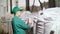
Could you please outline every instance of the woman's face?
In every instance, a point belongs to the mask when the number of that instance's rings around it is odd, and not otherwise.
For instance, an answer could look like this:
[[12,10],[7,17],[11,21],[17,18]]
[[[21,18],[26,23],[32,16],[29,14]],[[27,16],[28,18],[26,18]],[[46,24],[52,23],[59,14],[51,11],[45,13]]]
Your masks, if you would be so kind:
[[18,10],[17,15],[21,15],[21,12],[19,11]]

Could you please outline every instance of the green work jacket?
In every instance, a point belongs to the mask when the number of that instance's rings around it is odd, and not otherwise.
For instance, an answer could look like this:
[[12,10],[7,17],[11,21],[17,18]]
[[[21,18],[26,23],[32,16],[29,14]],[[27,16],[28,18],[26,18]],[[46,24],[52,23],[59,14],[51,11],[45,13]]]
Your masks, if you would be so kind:
[[22,19],[16,16],[15,15],[12,19],[12,24],[13,34],[26,34],[25,30],[28,30],[30,27],[26,24],[25,23],[23,20],[20,20]]

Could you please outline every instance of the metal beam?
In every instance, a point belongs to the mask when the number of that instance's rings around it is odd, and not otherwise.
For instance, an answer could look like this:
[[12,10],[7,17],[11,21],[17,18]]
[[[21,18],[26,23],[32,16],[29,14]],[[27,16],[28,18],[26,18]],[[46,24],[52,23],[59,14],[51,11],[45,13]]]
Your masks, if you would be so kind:
[[26,10],[29,11],[30,11],[29,4],[29,0],[26,0]]
[[12,0],[10,0],[10,8],[11,14],[13,14],[12,9]]

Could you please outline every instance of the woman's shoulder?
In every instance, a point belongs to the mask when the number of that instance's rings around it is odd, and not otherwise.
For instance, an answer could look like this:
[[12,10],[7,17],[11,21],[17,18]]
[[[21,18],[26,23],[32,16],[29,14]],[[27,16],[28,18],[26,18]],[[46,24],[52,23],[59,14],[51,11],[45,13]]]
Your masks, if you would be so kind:
[[22,19],[16,16],[15,16],[11,19],[15,20],[19,20],[20,21]]
[[15,16],[11,19],[13,20],[17,20],[17,17]]

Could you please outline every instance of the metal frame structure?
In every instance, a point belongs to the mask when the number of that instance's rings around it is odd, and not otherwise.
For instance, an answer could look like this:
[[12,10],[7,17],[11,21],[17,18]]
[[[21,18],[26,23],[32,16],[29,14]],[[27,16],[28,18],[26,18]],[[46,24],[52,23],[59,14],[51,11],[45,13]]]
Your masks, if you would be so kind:
[[29,4],[29,0],[26,0],[26,10],[29,11],[30,11]]
[[[36,0],[34,0],[33,3],[32,7],[32,11],[33,11],[34,5]],[[38,0],[41,5],[41,9],[43,9],[43,6],[41,2],[39,1],[41,0]]]

